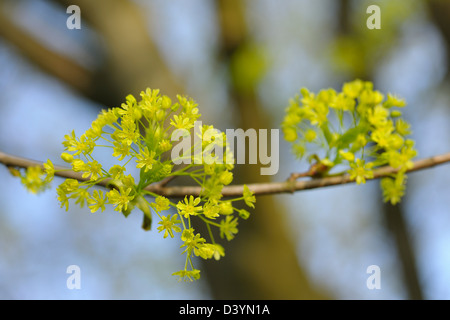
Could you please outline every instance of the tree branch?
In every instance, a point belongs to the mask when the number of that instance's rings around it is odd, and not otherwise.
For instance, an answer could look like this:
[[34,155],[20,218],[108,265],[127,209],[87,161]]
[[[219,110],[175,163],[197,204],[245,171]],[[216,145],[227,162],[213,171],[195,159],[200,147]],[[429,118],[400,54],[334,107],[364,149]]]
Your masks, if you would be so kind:
[[[312,180],[293,181],[289,178],[287,181],[262,183],[246,184],[255,195],[263,195],[287,193],[293,193],[297,191],[313,189],[345,184],[354,182],[347,173],[343,175],[311,179]],[[190,195],[198,196],[201,191],[201,187],[197,186],[164,186],[166,184],[156,183],[147,187],[145,190],[171,198],[181,198]],[[8,167],[27,168],[33,166],[43,166],[42,162],[27,159],[0,152],[0,163]],[[449,153],[438,155],[415,161],[413,168],[406,172],[412,172],[433,167],[441,164],[450,163],[450,151]],[[86,181],[90,179],[81,177],[83,173],[75,172],[68,168],[60,166],[54,166],[56,171],[55,176],[74,179],[81,181]],[[223,197],[239,196],[243,194],[243,189],[244,185],[231,185],[223,187],[222,191]],[[378,179],[394,174],[399,170],[389,166],[385,166],[373,170],[374,176],[371,180]],[[110,180],[104,179],[96,184],[107,188]]]
[[92,81],[93,77],[92,72],[71,60],[71,59],[48,48],[20,27],[8,16],[8,12],[5,12],[4,8],[0,7],[0,36],[16,46],[17,49],[32,62],[46,72],[61,80],[80,92],[88,96],[91,96]]

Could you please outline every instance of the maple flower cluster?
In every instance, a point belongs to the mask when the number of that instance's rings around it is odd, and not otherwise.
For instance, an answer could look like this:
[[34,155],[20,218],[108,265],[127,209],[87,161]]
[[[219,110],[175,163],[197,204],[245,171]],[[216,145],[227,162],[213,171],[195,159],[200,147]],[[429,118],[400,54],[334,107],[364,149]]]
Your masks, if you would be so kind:
[[413,167],[413,158],[418,154],[414,147],[414,141],[407,138],[411,133],[410,124],[401,118],[402,114],[399,109],[406,105],[405,101],[391,94],[385,95],[373,89],[373,83],[356,80],[344,84],[341,92],[331,89],[322,90],[316,94],[304,88],[300,90],[301,94],[290,100],[282,125],[285,139],[292,144],[292,151],[300,159],[306,157],[316,165],[320,164],[321,171],[315,173],[324,176],[329,174],[332,169],[344,166],[351,179],[360,184],[374,177],[373,170],[377,167],[388,165],[396,169],[396,173],[382,179],[380,184],[383,191],[384,200],[396,205],[405,193],[406,177],[405,172]]
[[[242,197],[222,200],[222,188],[233,181],[232,170],[235,162],[230,160],[231,154],[224,134],[222,139],[203,139],[175,159],[170,152],[176,142],[172,141],[171,135],[176,129],[192,133],[200,115],[196,102],[188,97],[178,95],[175,104],[168,96],[160,95],[159,90],[148,89],[142,93],[139,101],[132,95],[126,96],[126,102],[119,107],[101,111],[88,130],[79,137],[73,131],[65,137],[63,144],[65,149],[60,157],[71,166],[72,170],[81,174],[81,179],[65,179],[57,188],[57,194],[62,208],[68,210],[71,202],[83,207],[87,205],[91,212],[104,211],[109,204],[127,217],[135,207],[143,212],[143,228],[148,231],[151,227],[153,212],[159,219],[157,230],[166,238],[179,234],[183,243],[181,247],[186,255],[186,261],[184,269],[173,274],[185,280],[197,280],[200,276],[200,271],[193,266],[192,257],[196,256],[206,259],[219,259],[224,256],[224,248],[216,242],[213,236],[212,228],[218,228],[221,239],[232,240],[238,231],[238,218],[247,219],[250,215],[247,210],[235,207],[236,201],[241,201],[254,209],[255,197],[246,185]],[[177,202],[147,190],[148,185],[178,176],[190,178],[194,184],[201,186],[201,194],[196,197],[190,195]],[[26,187],[33,192],[41,191],[52,180],[55,170],[52,162],[48,160],[42,167],[29,168],[21,178]],[[109,148],[116,162],[108,168],[95,159],[95,152],[100,148]],[[215,156],[211,149],[211,144],[218,144],[225,149],[227,159],[226,163],[210,161]],[[194,229],[191,222],[192,219],[199,219],[205,223],[209,234],[209,241]],[[197,157],[186,165],[177,165],[175,160]],[[198,153],[194,150],[202,152],[207,151],[206,161],[198,161]],[[201,133],[206,133],[213,126],[204,126],[196,130]],[[109,188],[104,191],[97,186],[101,182],[106,182]],[[126,172],[139,171],[139,175]]]

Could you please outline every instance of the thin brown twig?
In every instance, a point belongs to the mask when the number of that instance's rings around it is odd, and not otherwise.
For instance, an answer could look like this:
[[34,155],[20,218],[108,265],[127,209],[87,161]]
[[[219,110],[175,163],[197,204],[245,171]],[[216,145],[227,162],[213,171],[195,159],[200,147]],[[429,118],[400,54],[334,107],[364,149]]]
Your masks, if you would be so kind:
[[312,175],[310,170],[307,170],[309,171],[298,173],[291,173],[291,174],[288,179],[290,181],[294,181],[300,178],[307,177],[311,177],[311,175]]
[[[259,183],[247,184],[248,188],[256,195],[263,195],[287,193],[292,193],[298,191],[352,183],[354,182],[347,173],[339,176],[332,176],[299,181],[288,179],[287,181],[279,182]],[[166,186],[166,184],[156,183],[149,186],[144,190],[171,198],[181,198],[187,195],[192,195],[196,196],[200,195],[201,187],[197,186]],[[413,167],[406,172],[412,172],[433,167],[441,164],[450,163],[450,152],[445,154],[433,156],[415,161]],[[27,159],[0,152],[0,163],[8,167],[27,168],[33,166],[42,166],[42,162]],[[59,166],[55,166],[55,176],[66,178],[76,179],[80,181],[86,181],[90,179],[83,178],[81,173],[73,171],[67,168]],[[229,185],[222,188],[222,196],[227,197],[238,196],[242,195],[244,185]],[[373,170],[374,176],[370,180],[383,178],[396,173],[399,170],[389,166],[385,166]],[[107,187],[111,179],[105,179],[98,182],[97,185]]]
[[158,185],[162,187],[166,186],[169,182],[173,180],[178,176],[175,175],[171,175],[173,176],[169,176],[165,178],[159,182],[158,181]]

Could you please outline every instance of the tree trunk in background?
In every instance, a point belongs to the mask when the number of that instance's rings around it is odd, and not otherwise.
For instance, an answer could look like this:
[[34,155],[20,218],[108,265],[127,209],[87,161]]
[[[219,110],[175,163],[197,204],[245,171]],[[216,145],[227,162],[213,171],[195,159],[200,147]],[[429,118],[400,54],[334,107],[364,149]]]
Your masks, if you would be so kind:
[[449,24],[450,18],[450,1],[434,0],[426,1],[430,14],[431,18],[434,20],[435,24],[439,29],[445,41],[447,54],[446,78],[448,79],[450,75],[450,22]]
[[398,204],[394,206],[390,204],[385,204],[383,207],[383,212],[384,218],[387,228],[391,233],[392,237],[393,237],[397,247],[397,253],[400,260],[407,294],[409,299],[418,300],[423,300],[423,295],[419,279],[415,253],[414,248],[411,242],[411,237],[407,222],[405,220],[403,207]]
[[[295,246],[289,234],[284,207],[276,201],[276,197],[258,197],[256,207],[248,221],[241,221],[239,234],[226,246],[227,254],[224,260],[219,263],[205,263],[208,279],[211,284],[214,297],[221,299],[319,299],[325,296],[312,287],[305,272],[299,267]],[[246,29],[244,1],[230,0],[218,0],[216,4],[222,45],[219,58],[221,62],[227,64],[229,72],[229,92],[233,103],[232,110],[236,115],[238,127],[245,130],[249,128],[260,129],[269,129],[274,125],[269,122],[256,95],[256,88],[244,91],[237,88],[231,79],[230,60],[236,52],[250,41]],[[235,169],[235,183],[266,182],[271,179],[267,176],[260,176],[260,165],[238,165]]]
[[[421,287],[417,268],[415,251],[411,242],[412,238],[405,217],[403,207],[400,203],[394,206],[389,203],[381,207],[383,219],[386,228],[390,233],[396,246],[396,251],[400,266],[407,295],[409,299],[419,300],[423,299],[423,295]],[[340,0],[340,5],[337,30],[338,34],[352,35],[352,30],[349,24],[351,12],[350,1],[346,0]],[[373,81],[372,67],[366,67],[364,70],[360,70],[361,74],[353,75],[356,78],[361,77],[366,81]],[[375,197],[382,199],[380,192],[379,190]],[[354,79],[345,79],[349,81]]]

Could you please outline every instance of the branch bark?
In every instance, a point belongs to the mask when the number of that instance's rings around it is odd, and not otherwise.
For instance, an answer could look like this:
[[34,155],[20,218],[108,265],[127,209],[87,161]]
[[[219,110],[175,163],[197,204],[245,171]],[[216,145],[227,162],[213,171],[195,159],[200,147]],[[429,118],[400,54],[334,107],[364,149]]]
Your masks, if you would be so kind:
[[[287,193],[293,193],[297,191],[313,189],[345,184],[354,183],[347,174],[337,176],[318,178],[307,180],[293,181],[289,179],[282,182],[273,182],[246,184],[255,195],[265,195]],[[166,184],[156,183],[147,187],[146,190],[170,198],[182,198],[188,195],[192,195],[196,196],[200,195],[201,187],[197,186],[166,186]],[[28,159],[0,152],[0,163],[8,167],[27,168],[33,166],[43,166],[42,162]],[[407,173],[414,172],[450,162],[450,152],[444,154],[418,160],[414,162],[413,168],[409,169]],[[74,179],[81,181],[86,181],[90,179],[82,178],[82,173],[73,171],[69,168],[55,165],[55,176]],[[376,168],[373,172],[375,177],[367,180],[374,180],[393,175],[399,170],[388,166]],[[232,185],[223,187],[222,192],[224,197],[240,196],[243,192],[244,185]],[[105,179],[97,183],[97,185],[107,187],[109,183],[110,179]]]

